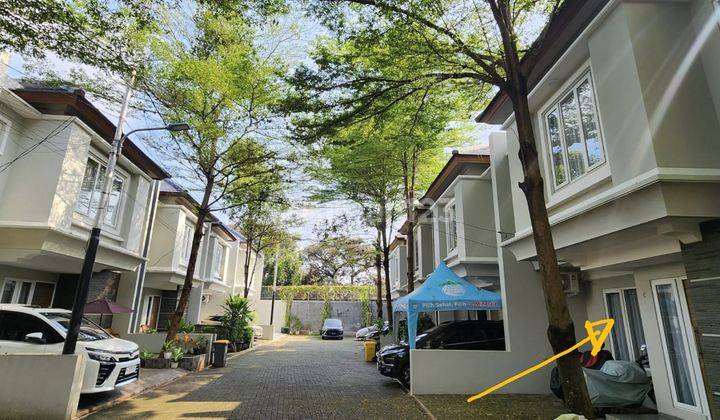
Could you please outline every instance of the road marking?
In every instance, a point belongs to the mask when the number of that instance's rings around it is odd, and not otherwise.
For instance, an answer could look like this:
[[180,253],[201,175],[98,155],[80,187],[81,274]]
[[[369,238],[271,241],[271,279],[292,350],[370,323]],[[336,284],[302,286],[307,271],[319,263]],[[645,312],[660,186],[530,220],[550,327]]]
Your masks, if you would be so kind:
[[[468,403],[475,401],[505,386],[546,366],[556,360],[578,349],[586,344],[590,343],[592,347],[591,352],[591,356],[596,356],[601,349],[611,330],[614,324],[614,319],[604,319],[595,322],[585,321],[585,326],[588,336],[573,346],[523,371],[467,399]],[[594,328],[598,326],[602,326],[602,330],[597,332]]]

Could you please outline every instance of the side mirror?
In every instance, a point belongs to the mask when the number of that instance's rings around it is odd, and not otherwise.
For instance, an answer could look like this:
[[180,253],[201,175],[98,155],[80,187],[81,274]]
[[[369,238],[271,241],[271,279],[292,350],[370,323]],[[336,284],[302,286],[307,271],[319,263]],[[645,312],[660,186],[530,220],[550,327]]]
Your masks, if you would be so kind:
[[32,332],[34,333],[30,333],[25,336],[25,341],[29,343],[38,344],[46,344],[46,341],[44,337],[42,332]]

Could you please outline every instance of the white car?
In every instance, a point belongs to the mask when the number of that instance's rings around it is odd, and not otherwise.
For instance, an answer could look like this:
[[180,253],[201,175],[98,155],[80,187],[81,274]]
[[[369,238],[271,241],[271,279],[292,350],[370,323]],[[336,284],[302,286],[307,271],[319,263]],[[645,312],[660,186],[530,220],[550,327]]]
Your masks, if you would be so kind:
[[[87,355],[85,372],[81,392],[86,394],[108,391],[136,381],[139,376],[139,367],[140,363],[138,346],[132,342],[112,337],[98,325],[83,317],[75,354],[85,353]],[[41,308],[18,305],[0,304],[0,354],[46,353],[51,354],[61,354],[71,314],[70,310]]]

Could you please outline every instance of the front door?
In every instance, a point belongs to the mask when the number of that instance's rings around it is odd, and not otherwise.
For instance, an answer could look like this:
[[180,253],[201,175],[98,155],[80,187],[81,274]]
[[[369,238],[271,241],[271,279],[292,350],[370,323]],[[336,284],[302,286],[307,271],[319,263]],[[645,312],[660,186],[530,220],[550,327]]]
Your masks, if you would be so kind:
[[705,405],[703,387],[700,372],[697,353],[681,279],[653,280],[652,285],[661,338],[663,354],[669,375],[669,379],[674,405],[679,408],[703,413]]

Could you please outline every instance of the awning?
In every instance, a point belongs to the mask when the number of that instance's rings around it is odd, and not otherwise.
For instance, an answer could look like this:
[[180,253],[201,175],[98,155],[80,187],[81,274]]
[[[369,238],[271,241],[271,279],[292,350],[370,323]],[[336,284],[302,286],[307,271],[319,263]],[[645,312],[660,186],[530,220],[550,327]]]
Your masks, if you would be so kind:
[[454,273],[445,263],[441,262],[431,275],[427,278],[423,284],[411,293],[394,301],[393,306],[393,312],[406,312],[408,323],[408,338],[410,349],[415,348],[415,339],[417,332],[418,313],[423,312],[467,310],[500,310],[502,306],[502,300],[500,294],[481,289]]

